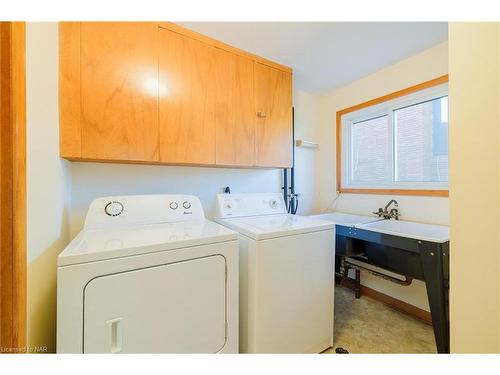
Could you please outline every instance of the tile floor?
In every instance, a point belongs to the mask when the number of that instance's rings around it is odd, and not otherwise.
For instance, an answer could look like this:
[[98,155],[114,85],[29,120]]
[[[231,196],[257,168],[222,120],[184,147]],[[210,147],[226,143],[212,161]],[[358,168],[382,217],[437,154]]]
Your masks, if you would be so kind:
[[335,296],[335,328],[334,347],[323,353],[335,353],[334,348],[343,347],[353,354],[358,353],[436,353],[433,332],[431,326],[406,314],[397,311],[383,304],[363,295],[360,299],[355,299],[353,291],[336,285]]

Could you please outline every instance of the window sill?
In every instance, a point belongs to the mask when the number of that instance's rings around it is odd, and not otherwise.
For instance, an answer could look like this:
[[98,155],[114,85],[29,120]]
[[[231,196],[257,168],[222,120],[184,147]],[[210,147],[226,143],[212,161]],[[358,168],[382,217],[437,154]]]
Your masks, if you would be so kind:
[[337,193],[358,194],[367,194],[390,195],[396,195],[419,196],[449,197],[449,190],[414,189],[374,189],[352,188],[339,188]]

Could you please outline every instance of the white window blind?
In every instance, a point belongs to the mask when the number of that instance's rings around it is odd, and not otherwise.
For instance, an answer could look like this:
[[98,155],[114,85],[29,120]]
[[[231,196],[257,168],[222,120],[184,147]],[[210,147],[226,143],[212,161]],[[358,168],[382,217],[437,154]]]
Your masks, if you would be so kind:
[[414,189],[447,189],[448,177],[448,84],[438,86],[353,112],[342,117],[342,186],[346,187],[375,189],[379,188]]

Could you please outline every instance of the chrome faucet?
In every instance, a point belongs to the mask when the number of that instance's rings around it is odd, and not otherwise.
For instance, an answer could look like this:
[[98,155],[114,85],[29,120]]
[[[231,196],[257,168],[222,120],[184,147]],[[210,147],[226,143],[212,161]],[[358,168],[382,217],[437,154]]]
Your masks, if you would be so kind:
[[[384,219],[388,219],[395,218],[393,219],[398,220],[401,215],[398,208],[398,203],[396,200],[392,199],[387,204],[384,208],[379,208],[377,212],[372,212],[378,216],[379,217],[383,217]],[[389,210],[389,208],[394,202],[394,208],[393,208]]]

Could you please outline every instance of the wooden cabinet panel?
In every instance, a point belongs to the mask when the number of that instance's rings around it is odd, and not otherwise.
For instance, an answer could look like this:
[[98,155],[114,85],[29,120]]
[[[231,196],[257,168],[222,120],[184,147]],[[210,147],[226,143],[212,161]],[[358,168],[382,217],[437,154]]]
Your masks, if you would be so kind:
[[78,158],[82,156],[81,139],[81,109],[80,86],[80,34],[81,36],[80,22],[60,22],[59,27],[59,91],[61,94],[59,100],[60,136],[60,152],[61,156],[71,158]]
[[255,131],[256,117],[254,101],[254,64],[251,60],[223,50],[216,49],[215,58],[215,105],[216,161],[217,165],[253,166],[255,162]]
[[81,27],[81,94],[82,112],[81,119],[82,157],[86,159],[145,161],[158,161],[158,146],[158,29],[155,23],[129,22],[82,22]]
[[282,71],[257,62],[255,64],[255,89],[257,121],[256,134],[256,144],[257,166],[270,167],[290,167],[292,163],[292,81],[291,73]]
[[160,132],[160,158],[162,162],[182,164],[215,164],[215,127],[214,116],[215,94],[214,76],[215,48],[196,40],[169,30],[160,28],[159,78],[160,90],[159,104]]

